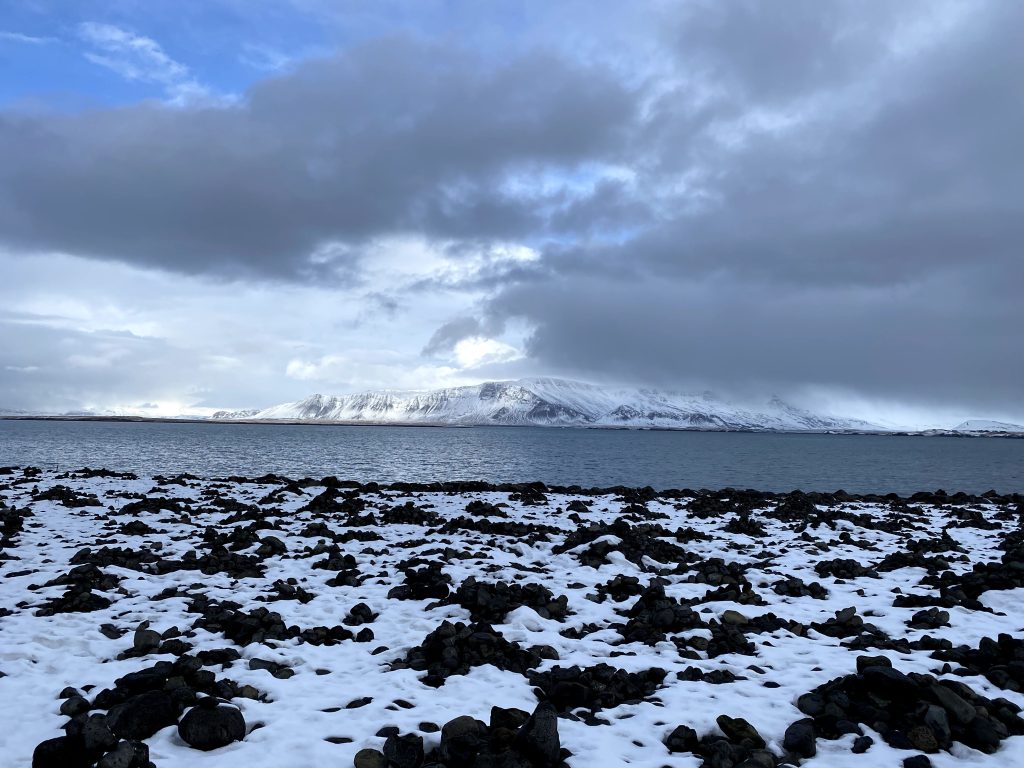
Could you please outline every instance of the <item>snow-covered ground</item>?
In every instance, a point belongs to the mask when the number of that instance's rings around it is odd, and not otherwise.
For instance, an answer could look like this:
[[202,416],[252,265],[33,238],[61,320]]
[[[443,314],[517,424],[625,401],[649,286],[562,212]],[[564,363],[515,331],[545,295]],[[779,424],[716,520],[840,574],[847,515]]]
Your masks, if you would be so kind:
[[[798,697],[835,678],[856,673],[858,655],[884,655],[903,673],[926,673],[967,684],[980,696],[1024,706],[1024,696],[1003,678],[956,674],[917,642],[928,636],[972,647],[1003,632],[1022,638],[1024,589],[992,589],[948,609],[948,625],[925,629],[907,626],[922,607],[893,607],[900,594],[938,596],[925,567],[877,568],[898,552],[955,582],[976,563],[997,562],[1021,515],[1020,499],[893,501],[721,494],[703,495],[538,490],[361,486],[330,489],[321,480],[293,483],[273,476],[256,481],[64,476],[16,470],[0,475],[4,539],[0,577],[0,765],[30,766],[35,745],[62,735],[61,690],[73,686],[99,711],[94,698],[121,677],[181,654],[230,648],[241,656],[228,666],[206,665],[215,675],[258,690],[258,697],[233,696],[249,731],[243,740],[206,753],[190,748],[171,724],[144,740],[159,768],[213,767],[351,766],[359,749],[381,749],[383,726],[422,735],[428,751],[439,743],[438,726],[464,714],[487,721],[492,705],[534,711],[543,674],[557,667],[608,665],[629,672],[664,669],[665,678],[644,696],[589,713],[579,709],[564,713],[557,725],[569,766],[699,766],[702,758],[689,751],[671,753],[663,742],[677,726],[687,725],[699,736],[720,734],[719,715],[748,720],[778,757],[789,725],[805,717],[797,707]],[[447,591],[414,558],[439,565],[453,592],[468,581],[536,584],[566,599],[566,614],[522,605],[490,617],[494,632],[524,648],[543,648],[528,674],[482,664],[445,678],[439,688],[420,681],[427,673],[403,663],[443,621],[470,622],[468,606],[428,597],[402,600],[402,585]],[[269,640],[227,639],[201,600],[236,602],[243,613],[266,607],[300,630],[340,626],[366,637],[316,645],[305,635]],[[895,749],[866,723],[859,728],[874,741],[863,755],[851,752],[856,734],[816,741],[816,755],[801,762],[809,768],[896,766],[919,750]],[[90,591],[110,602],[97,610],[36,615],[40,607],[65,594],[67,586],[41,586],[90,561],[119,583]],[[929,756],[934,766],[1024,766],[1024,736],[1013,735],[989,755],[958,742]],[[684,630],[640,609],[644,599],[657,601],[661,583],[668,603],[695,611]],[[847,631],[858,620],[839,622],[838,638],[816,629],[849,606],[878,631]],[[139,654],[125,656],[140,624],[189,646],[153,648],[141,634]],[[773,585],[790,578],[827,589],[826,599],[777,593]],[[313,596],[265,602],[280,579]],[[639,588],[603,597],[615,576],[636,577]],[[359,602],[377,616],[366,624],[343,622]],[[292,674],[249,668],[254,658],[284,665]],[[783,626],[761,630],[748,621],[773,613]],[[883,646],[854,651],[844,645],[867,635]],[[209,556],[203,573],[188,564],[190,551]],[[858,564],[877,573],[839,579]],[[104,548],[129,548],[133,553],[102,554]],[[722,581],[731,592],[711,594]],[[244,575],[255,566],[265,575]]]

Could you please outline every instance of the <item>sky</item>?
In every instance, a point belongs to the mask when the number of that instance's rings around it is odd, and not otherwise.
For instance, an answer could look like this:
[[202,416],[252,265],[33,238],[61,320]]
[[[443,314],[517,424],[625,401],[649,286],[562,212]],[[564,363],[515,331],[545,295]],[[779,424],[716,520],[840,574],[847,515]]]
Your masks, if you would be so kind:
[[777,395],[818,410],[907,425],[937,425],[977,417],[1024,422],[1024,66],[1024,4],[996,0],[717,2],[352,0],[4,0],[0,19],[0,409],[60,411],[94,409],[156,416],[264,406],[325,392],[437,387],[540,375],[722,395],[748,401]]

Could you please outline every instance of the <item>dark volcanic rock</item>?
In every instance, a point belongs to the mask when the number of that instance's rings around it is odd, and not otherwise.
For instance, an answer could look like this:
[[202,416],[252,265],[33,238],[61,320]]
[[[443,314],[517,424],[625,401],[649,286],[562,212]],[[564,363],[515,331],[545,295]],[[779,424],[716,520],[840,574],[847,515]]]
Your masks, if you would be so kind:
[[469,625],[445,621],[433,632],[427,635],[419,646],[410,649],[403,664],[414,670],[428,672],[422,679],[425,684],[439,688],[448,676],[465,674],[474,666],[490,664],[500,669],[523,673],[540,664],[541,658],[534,653],[508,641],[489,625],[481,623]]
[[699,615],[689,606],[666,596],[663,585],[653,584],[645,590],[627,612],[628,620],[624,625],[617,625],[616,629],[622,636],[625,642],[640,642],[652,645],[665,639],[667,634],[686,631],[705,625]]
[[244,739],[246,731],[245,721],[238,708],[227,705],[220,705],[215,698],[202,698],[198,704],[186,713],[178,727],[178,732],[182,739],[193,748],[208,751]]
[[550,702],[542,702],[517,733],[514,744],[518,751],[530,759],[534,765],[545,766],[556,765],[560,756],[560,740],[557,727],[557,712]]
[[545,586],[533,583],[522,584],[502,582],[492,583],[478,581],[473,577],[468,577],[451,596],[447,602],[458,604],[470,611],[471,619],[476,622],[502,623],[509,612],[521,606],[531,607],[542,618],[563,621],[566,616],[568,599],[564,596],[556,598]]
[[150,691],[133,696],[123,703],[116,705],[109,710],[107,717],[107,723],[114,734],[123,738],[140,740],[148,738],[161,729],[177,722],[179,714],[179,707],[171,696],[163,691]]
[[440,563],[430,562],[418,569],[410,566],[405,569],[405,583],[392,589],[388,594],[388,598],[395,599],[421,600],[426,599],[443,599],[448,597],[451,577],[444,573]]
[[389,735],[384,743],[383,752],[390,768],[418,768],[423,763],[424,755],[423,740],[421,736],[414,734],[401,735]]
[[424,756],[422,737],[415,735],[400,735],[395,727],[382,728],[377,735],[386,738],[382,751],[368,749],[359,751],[354,758],[354,768],[420,768],[421,765],[448,768],[552,768],[564,765],[563,760],[571,754],[560,746],[557,713],[549,703],[540,703],[531,715],[520,710],[492,708],[489,725],[471,716],[459,716],[441,727],[441,735],[439,747]]
[[864,662],[861,672],[832,680],[799,699],[796,706],[814,722],[815,733],[822,738],[836,739],[861,722],[880,733],[892,747],[933,752],[949,748],[952,742],[957,741],[984,752],[992,753],[1008,735],[1024,734],[1024,721],[1017,714],[1019,709],[1008,702],[987,700],[963,684],[914,673],[906,675],[888,666],[869,666]]
[[558,712],[568,712],[578,708],[583,708],[593,711],[641,701],[652,694],[663,682],[668,672],[657,667],[638,673],[629,673],[606,664],[599,664],[588,668],[572,667],[557,667],[542,673],[533,672],[529,676],[530,681],[538,690],[538,696],[545,701],[550,701]]
[[[552,548],[555,554],[562,553],[591,542],[595,543],[575,555],[581,564],[596,568],[608,562],[607,555],[613,551],[617,551],[644,570],[650,570],[643,560],[647,558],[666,564],[686,563],[693,559],[692,555],[677,545],[662,538],[672,536],[670,532],[660,526],[654,525],[631,526],[626,520],[620,518],[610,525],[596,524],[576,530],[566,536],[564,542]],[[619,539],[618,543],[594,540],[613,535]]]

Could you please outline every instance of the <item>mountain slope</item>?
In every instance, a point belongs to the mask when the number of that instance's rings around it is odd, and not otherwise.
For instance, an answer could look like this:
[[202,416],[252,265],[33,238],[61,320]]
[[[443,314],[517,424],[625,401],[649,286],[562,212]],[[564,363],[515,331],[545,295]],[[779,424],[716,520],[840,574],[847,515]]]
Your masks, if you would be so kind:
[[339,396],[314,395],[303,400],[254,411],[217,412],[212,418],[222,420],[311,420],[337,422],[399,424],[508,425],[610,427],[645,427],[716,430],[816,431],[849,430],[878,430],[878,426],[857,420],[826,417],[792,407],[777,398],[756,409],[734,406],[708,394],[686,394],[644,389],[611,388],[552,378],[538,378],[423,391],[375,391]]
[[1024,433],[1024,426],[1005,422],[979,419],[972,419],[963,422],[954,427],[952,431],[959,432],[993,432]]

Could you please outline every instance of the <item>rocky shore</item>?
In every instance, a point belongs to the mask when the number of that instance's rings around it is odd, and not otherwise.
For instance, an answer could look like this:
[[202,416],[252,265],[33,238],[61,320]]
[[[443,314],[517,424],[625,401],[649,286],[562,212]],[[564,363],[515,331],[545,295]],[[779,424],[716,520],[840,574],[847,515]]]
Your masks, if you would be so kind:
[[59,474],[32,468],[0,468],[0,748],[4,764],[52,768],[355,766],[359,768],[539,768],[631,765],[727,768],[1024,765],[1024,497],[1020,495],[921,493],[910,496],[562,487],[473,483],[365,485],[330,478],[156,476],[86,469]]

